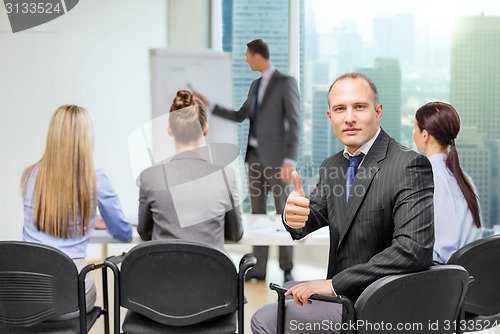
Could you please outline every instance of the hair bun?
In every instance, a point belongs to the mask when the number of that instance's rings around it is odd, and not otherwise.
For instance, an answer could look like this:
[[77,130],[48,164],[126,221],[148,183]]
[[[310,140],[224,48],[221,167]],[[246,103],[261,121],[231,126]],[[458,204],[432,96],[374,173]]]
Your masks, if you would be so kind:
[[193,105],[193,96],[191,92],[184,90],[182,90],[177,92],[176,97],[174,98],[171,110],[175,110],[187,107]]

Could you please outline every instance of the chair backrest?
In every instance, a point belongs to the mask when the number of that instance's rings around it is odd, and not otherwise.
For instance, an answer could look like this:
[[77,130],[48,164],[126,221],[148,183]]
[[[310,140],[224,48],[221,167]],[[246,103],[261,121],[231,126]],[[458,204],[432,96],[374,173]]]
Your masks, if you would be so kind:
[[30,326],[61,315],[78,311],[78,271],[73,261],[65,254],[57,249],[46,245],[16,241],[0,241],[0,323],[9,326]]
[[172,240],[162,240],[144,243],[137,246],[127,253],[123,260],[120,272],[120,304],[128,309],[141,314],[155,321],[166,325],[177,326],[187,326],[220,316],[236,312],[238,305],[238,274],[232,261],[226,253],[210,245],[186,241]]
[[474,279],[474,281],[469,288],[465,300],[465,304],[464,308],[466,312],[478,315],[489,316],[500,313],[500,289],[498,283],[500,280],[500,235],[495,235],[480,239],[466,245],[453,254],[447,264],[456,264],[464,267]]
[[414,273],[384,277],[371,284],[360,296],[355,304],[358,333],[454,333],[454,321],[458,321],[462,305],[468,285],[469,275],[465,269],[459,266],[434,266],[425,271]]

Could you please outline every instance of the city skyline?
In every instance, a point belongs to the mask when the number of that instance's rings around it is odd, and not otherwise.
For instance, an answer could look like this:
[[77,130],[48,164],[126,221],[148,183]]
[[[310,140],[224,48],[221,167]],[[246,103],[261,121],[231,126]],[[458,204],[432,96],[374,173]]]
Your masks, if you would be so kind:
[[[301,5],[301,51],[300,68],[301,112],[302,126],[300,155],[297,167],[306,177],[309,188],[318,181],[315,172],[323,160],[343,149],[343,145],[336,139],[327,118],[327,91],[334,78],[345,72],[360,72],[371,78],[379,88],[380,100],[384,107],[384,114],[380,124],[389,134],[404,145],[416,150],[413,140],[413,120],[416,109],[429,101],[442,101],[455,104],[462,119],[462,131],[458,138],[458,149],[463,161],[462,165],[476,183],[481,201],[485,225],[489,227],[498,224],[499,188],[491,189],[492,182],[497,182],[498,143],[494,141],[500,139],[500,115],[497,83],[500,90],[500,79],[489,84],[488,97],[477,93],[483,89],[478,78],[472,86],[460,83],[465,80],[453,79],[460,71],[471,71],[466,54],[471,54],[471,48],[477,51],[476,59],[488,59],[479,65],[482,71],[490,71],[488,77],[499,78],[500,66],[495,57],[500,49],[500,21],[490,24],[496,28],[494,37],[484,41],[473,37],[474,46],[466,47],[466,51],[458,50],[456,41],[462,13],[474,13],[468,17],[483,17],[490,18],[489,13],[499,13],[491,20],[500,20],[500,5],[493,6],[489,3],[483,6],[484,1],[460,8],[455,8],[443,17],[443,22],[451,24],[437,33],[431,21],[425,29],[421,29],[423,14],[420,8],[411,14],[397,6],[390,12],[387,6],[366,16],[341,16],[343,9],[336,13],[341,19],[329,21],[330,28],[326,30],[315,23],[322,22],[315,7],[323,2],[306,0]],[[279,70],[286,73],[287,63],[288,14],[288,1],[272,2],[274,7],[268,8],[269,0],[255,1],[250,8],[245,1],[232,0],[233,15],[240,15],[237,21],[240,33],[232,29],[233,49],[234,105],[237,109],[245,99],[251,81],[258,77],[257,73],[252,73],[245,62],[244,51],[247,42],[255,38],[262,38],[269,43],[271,50],[271,61]],[[488,130],[483,143],[478,146],[474,128],[499,130],[492,136]],[[264,22],[271,16],[275,17],[279,11],[285,11],[286,15],[274,20],[273,24],[282,23],[279,29],[267,29]],[[247,131],[243,126],[238,138],[240,147],[246,147]],[[276,34],[270,34],[271,30],[277,33],[280,28],[284,33],[285,39],[275,40]],[[482,110],[490,110],[492,114],[488,117],[479,117]],[[267,8],[265,14],[257,14],[263,7]],[[476,95],[476,100],[467,98],[470,94]],[[249,32],[243,29],[245,25],[252,27]],[[281,49],[283,54],[274,56]],[[427,20],[432,21],[434,13]],[[474,138],[468,144],[468,138]]]
[[457,142],[457,148],[461,158],[461,165],[471,176],[477,188],[481,206],[484,225],[489,227],[498,222],[499,195],[498,180],[498,164],[494,157],[498,155],[500,144],[500,99],[498,95],[500,88],[500,63],[496,57],[500,52],[500,17],[481,16],[464,17],[457,20],[452,38],[450,95],[451,102],[459,112],[462,124],[467,131],[463,131]]

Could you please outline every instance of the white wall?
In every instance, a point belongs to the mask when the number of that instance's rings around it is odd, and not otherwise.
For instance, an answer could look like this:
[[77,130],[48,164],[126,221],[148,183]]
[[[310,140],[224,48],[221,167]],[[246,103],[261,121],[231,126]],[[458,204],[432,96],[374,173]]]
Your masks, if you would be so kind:
[[211,41],[210,40],[211,27],[210,12],[210,1],[204,0],[170,0],[167,5],[168,17],[168,46],[173,48],[188,49],[203,49],[210,48]]
[[[209,18],[210,2],[206,0],[81,0],[73,10],[55,20],[23,32],[12,34],[5,10],[0,7],[0,240],[20,239],[22,235],[23,215],[19,182],[24,168],[40,159],[44,150],[47,130],[50,118],[57,107],[63,104],[71,103],[83,106],[89,110],[94,120],[96,145],[94,157],[96,167],[104,168],[114,184],[127,214],[136,214],[138,190],[133,179],[129,162],[127,142],[129,134],[138,126],[151,119],[151,105],[149,49],[169,47],[180,49],[205,49],[212,44],[210,30],[213,25]],[[327,249],[303,247],[296,250],[296,258],[316,261],[327,256]],[[100,247],[92,244],[89,250],[89,258],[99,258]],[[113,245],[109,254],[119,253],[129,246]]]
[[137,127],[151,118],[151,103],[149,61],[149,49],[166,47],[167,35],[167,2],[163,0],[83,0],[74,9],[55,20],[23,32],[12,34],[5,10],[0,9],[0,225],[0,240],[21,239],[23,219],[19,181],[23,168],[39,160],[44,150],[46,135],[50,118],[58,106],[69,103],[80,105],[88,109],[94,120],[96,145],[94,158],[96,167],[104,168],[114,184],[121,199],[125,212],[132,213],[137,211],[138,190],[133,180],[129,162],[127,142],[129,134]]

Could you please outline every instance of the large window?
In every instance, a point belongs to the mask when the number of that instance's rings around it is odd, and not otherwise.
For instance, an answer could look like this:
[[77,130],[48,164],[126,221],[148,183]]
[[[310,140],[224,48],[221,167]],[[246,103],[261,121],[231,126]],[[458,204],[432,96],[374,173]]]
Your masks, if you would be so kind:
[[[223,0],[223,10],[231,5],[232,20],[224,23],[232,22],[231,34],[234,65],[234,105],[239,108],[247,92],[252,74],[244,62],[244,49],[247,42],[254,38],[262,38],[269,41],[274,66],[287,73],[287,46],[290,41],[300,39],[300,83],[303,127],[298,168],[306,183],[315,184],[317,175],[316,170],[324,159],[342,149],[343,145],[336,140],[327,119],[327,90],[334,78],[346,72],[360,72],[370,77],[377,85],[384,110],[381,125],[389,135],[414,150],[413,135],[414,113],[419,106],[431,101],[443,101],[453,104],[461,116],[462,128],[457,143],[463,169],[473,178],[479,193],[484,225],[490,227],[500,223],[499,209],[500,117],[500,2],[488,0],[465,1],[449,0],[432,1],[362,0],[348,2],[337,0],[232,0]],[[297,5],[295,1],[300,3],[300,16],[289,15],[289,4]],[[292,33],[288,27],[301,26],[299,34]],[[238,74],[240,70],[249,72],[250,78]]]

